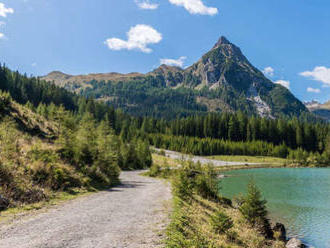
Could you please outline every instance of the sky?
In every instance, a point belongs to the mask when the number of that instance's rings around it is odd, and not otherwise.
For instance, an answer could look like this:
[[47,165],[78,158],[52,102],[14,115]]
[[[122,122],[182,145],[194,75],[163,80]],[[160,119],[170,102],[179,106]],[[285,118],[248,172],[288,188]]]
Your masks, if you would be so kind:
[[215,44],[222,35],[238,46],[254,66],[261,70],[270,80],[288,87],[301,101],[318,100],[322,102],[330,100],[330,0],[256,0],[252,1],[240,0],[0,0],[0,61],[13,69],[29,75],[41,76],[55,70],[74,75],[79,74],[115,72],[125,73],[134,72],[146,73],[156,68],[162,63],[179,66],[184,68],[194,63]]

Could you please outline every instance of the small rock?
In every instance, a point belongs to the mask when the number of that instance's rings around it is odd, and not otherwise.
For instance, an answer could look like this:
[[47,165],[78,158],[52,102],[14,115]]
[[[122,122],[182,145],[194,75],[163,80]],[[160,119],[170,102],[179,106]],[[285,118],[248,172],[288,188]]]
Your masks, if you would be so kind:
[[280,223],[275,223],[277,224],[273,227],[273,231],[274,233],[278,233],[280,235],[277,238],[281,241],[286,241],[286,230],[284,225]]
[[286,245],[286,248],[303,248],[307,247],[301,242],[302,241],[296,238],[293,238],[289,240]]
[[9,200],[1,195],[0,196],[0,211],[7,209],[9,205]]

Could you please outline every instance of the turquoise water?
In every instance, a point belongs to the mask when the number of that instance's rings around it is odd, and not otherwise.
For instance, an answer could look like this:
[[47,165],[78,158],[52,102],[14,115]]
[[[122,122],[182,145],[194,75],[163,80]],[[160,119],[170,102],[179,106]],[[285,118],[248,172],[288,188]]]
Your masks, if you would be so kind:
[[311,247],[322,248],[330,248],[330,168],[319,169],[317,168],[278,168],[274,169],[261,169],[239,170],[224,173],[229,176],[221,180],[221,194],[230,198],[241,193],[246,193],[246,186],[252,177],[268,202],[267,206],[270,213],[270,217],[273,222],[281,222],[286,226],[289,237],[298,237]]

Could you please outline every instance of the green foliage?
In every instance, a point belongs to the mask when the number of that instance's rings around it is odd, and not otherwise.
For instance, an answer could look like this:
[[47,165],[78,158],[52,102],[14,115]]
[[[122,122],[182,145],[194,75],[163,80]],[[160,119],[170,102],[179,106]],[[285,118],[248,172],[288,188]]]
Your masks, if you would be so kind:
[[220,190],[217,178],[217,175],[213,166],[211,165],[201,165],[199,162],[194,164],[191,160],[187,162],[185,162],[181,168],[175,169],[175,174],[173,178],[173,191],[175,195],[181,199],[188,200],[194,193],[199,195],[204,198],[214,200],[220,200],[219,194],[219,190]]
[[9,160],[16,161],[19,156],[20,152],[19,141],[19,134],[16,130],[16,128],[14,122],[7,118],[6,118],[0,122],[0,155],[3,161],[4,160]]
[[156,134],[150,134],[149,137],[150,143],[156,147],[180,152],[185,153],[204,156],[219,155],[236,155],[259,156],[285,156],[289,150],[285,145],[275,146],[273,144],[261,141],[239,142],[235,142],[216,139],[206,138],[187,137],[181,136],[175,136]]
[[148,173],[149,176],[152,177],[158,177],[161,173],[162,167],[157,164],[153,164],[150,168],[149,172]]
[[261,141],[272,144],[275,146],[281,146],[277,152],[282,157],[286,157],[289,149],[294,149],[301,148],[308,151],[314,151],[323,152],[326,141],[325,139],[330,129],[328,124],[320,122],[313,123],[303,120],[299,120],[295,118],[291,119],[270,119],[253,117],[249,117],[241,112],[234,114],[223,113],[221,114],[209,114],[205,116],[192,116],[185,118],[179,118],[171,121],[157,120],[147,120],[151,123],[147,130],[148,133],[157,134],[164,134],[174,136],[178,136],[216,139],[225,141],[244,142]]
[[221,211],[218,211],[210,217],[210,222],[214,231],[217,233],[221,234],[226,233],[233,227],[233,222],[230,217],[225,214]]
[[258,219],[266,219],[267,217],[266,201],[262,199],[261,193],[253,181],[251,181],[248,186],[248,192],[244,202],[239,209],[242,214],[247,221],[253,225],[257,223]]
[[181,169],[178,169],[178,170],[174,178],[173,179],[172,185],[173,187],[173,191],[174,195],[178,197],[179,199],[183,199],[185,200],[189,199],[192,195],[194,187],[194,185],[191,178],[192,174],[189,168],[185,168]]
[[195,177],[195,187],[197,194],[203,197],[204,198],[214,200],[219,200],[219,192],[220,188],[219,186],[219,182],[217,178],[217,172],[216,174],[215,169],[212,165],[208,165],[202,166],[198,163],[196,166],[199,171],[200,171]]
[[267,238],[273,238],[273,232],[271,228],[270,223],[267,217],[268,212],[266,206],[266,200],[262,199],[261,193],[252,180],[251,181],[248,186],[248,191],[247,195],[244,200],[243,204],[239,208],[239,209],[245,219],[262,234]]
[[11,102],[11,97],[9,93],[3,92],[0,89],[0,114],[8,107]]

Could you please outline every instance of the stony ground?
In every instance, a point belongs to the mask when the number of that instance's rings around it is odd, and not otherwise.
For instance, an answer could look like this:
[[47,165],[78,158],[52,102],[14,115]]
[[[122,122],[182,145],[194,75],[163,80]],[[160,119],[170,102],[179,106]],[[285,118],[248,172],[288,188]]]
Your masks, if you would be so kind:
[[13,224],[0,226],[0,247],[9,248],[79,248],[147,248],[162,247],[161,243],[162,237],[161,233],[164,233],[168,217],[168,211],[166,211],[166,201],[168,204],[171,197],[170,186],[163,181],[146,177],[140,176],[140,172],[123,172],[121,176],[122,185],[111,189],[111,190],[93,194],[87,197],[82,197],[51,209],[45,212],[15,220]]

